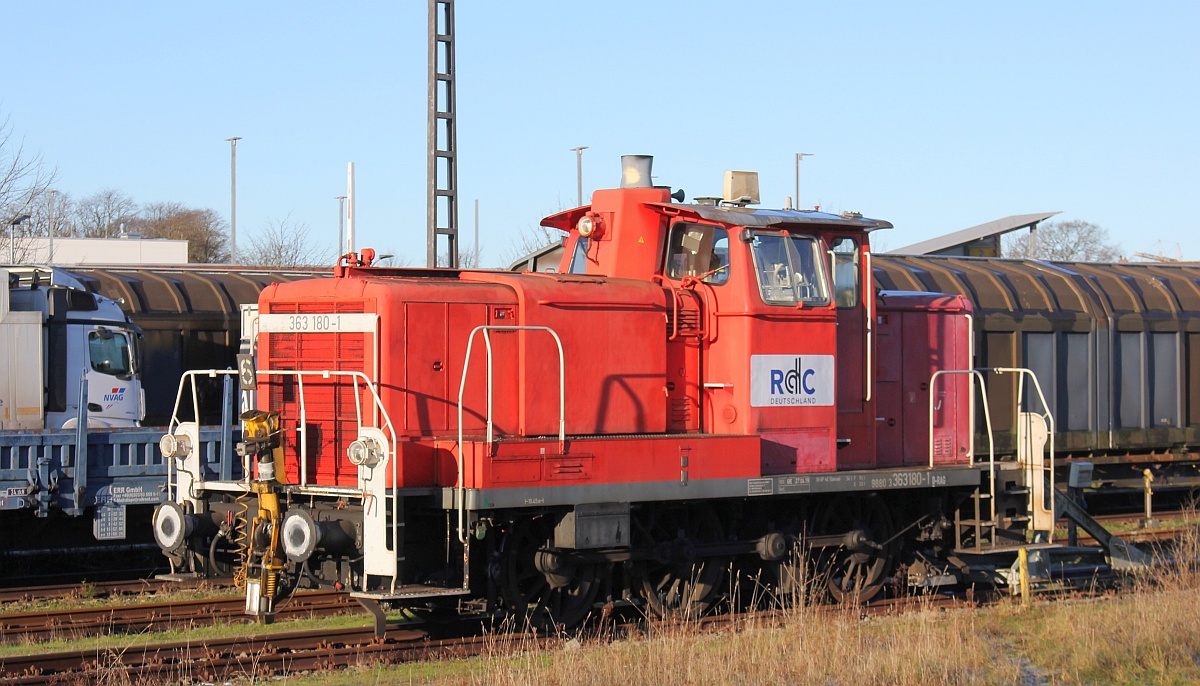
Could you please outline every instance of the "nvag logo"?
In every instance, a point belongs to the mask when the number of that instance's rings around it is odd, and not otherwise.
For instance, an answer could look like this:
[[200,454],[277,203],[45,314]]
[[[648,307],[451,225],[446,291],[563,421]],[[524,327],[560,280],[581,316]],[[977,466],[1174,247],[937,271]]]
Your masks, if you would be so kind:
[[112,388],[110,393],[103,394],[103,402],[119,402],[123,400],[123,396],[126,390],[126,387]]
[[756,407],[785,406],[829,406],[834,404],[835,358],[830,355],[751,355],[751,406]]

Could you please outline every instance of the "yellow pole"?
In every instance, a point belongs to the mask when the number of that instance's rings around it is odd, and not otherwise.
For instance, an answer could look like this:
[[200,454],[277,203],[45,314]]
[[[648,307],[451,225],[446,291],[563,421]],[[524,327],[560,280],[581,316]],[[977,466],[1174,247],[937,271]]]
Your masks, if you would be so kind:
[[1031,584],[1029,574],[1028,552],[1026,547],[1022,546],[1018,550],[1019,560],[1020,590],[1023,605],[1028,605],[1030,601],[1031,589]]
[[1144,526],[1147,527],[1151,526],[1152,520],[1152,493],[1153,495],[1152,485],[1155,477],[1149,468],[1143,470],[1144,490]]

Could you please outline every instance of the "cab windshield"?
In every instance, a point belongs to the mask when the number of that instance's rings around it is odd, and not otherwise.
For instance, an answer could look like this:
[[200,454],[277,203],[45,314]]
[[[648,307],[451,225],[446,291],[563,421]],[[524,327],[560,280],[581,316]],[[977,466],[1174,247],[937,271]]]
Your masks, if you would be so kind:
[[91,368],[95,371],[109,375],[128,378],[132,373],[132,361],[131,350],[128,337],[123,333],[117,333],[105,328],[99,328],[89,333],[88,337],[90,362]]
[[818,306],[829,305],[828,289],[822,263],[819,242],[812,236],[784,233],[771,233],[761,232],[753,234],[750,244],[754,258],[762,299],[768,304]]

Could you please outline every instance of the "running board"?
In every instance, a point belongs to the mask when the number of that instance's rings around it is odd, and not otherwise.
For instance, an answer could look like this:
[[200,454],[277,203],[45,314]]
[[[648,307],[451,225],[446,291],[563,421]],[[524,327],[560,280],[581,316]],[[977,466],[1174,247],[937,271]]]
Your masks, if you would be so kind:
[[355,591],[350,593],[351,597],[356,598],[372,599],[382,601],[400,601],[439,597],[466,595],[471,591],[460,587],[450,587],[419,585],[414,584],[397,586],[393,591]]

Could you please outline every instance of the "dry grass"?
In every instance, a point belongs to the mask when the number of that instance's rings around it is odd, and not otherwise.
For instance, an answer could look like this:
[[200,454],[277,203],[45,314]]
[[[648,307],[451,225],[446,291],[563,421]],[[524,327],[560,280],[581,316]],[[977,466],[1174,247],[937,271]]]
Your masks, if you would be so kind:
[[[522,684],[581,686],[620,684],[676,685],[681,684],[923,684],[1190,684],[1200,681],[1200,578],[1194,564],[1170,564],[1133,580],[1125,593],[1100,597],[1036,601],[1027,607],[1015,600],[980,610],[927,610],[880,618],[861,618],[853,614],[828,613],[803,603],[738,631],[704,633],[687,626],[651,624],[646,633],[608,643],[582,644],[571,640],[560,651],[499,652],[482,658],[434,664],[360,668],[349,673],[290,679],[288,684],[434,684],[448,686],[504,686]],[[1200,541],[1195,535],[1186,536],[1174,553],[1177,560],[1200,560]]]
[[[823,686],[870,684],[1020,684],[1200,684],[1200,574],[1195,563],[1200,557],[1200,536],[1185,535],[1173,551],[1175,562],[1134,578],[1120,595],[1067,599],[1038,599],[1026,607],[1016,600],[978,610],[929,608],[895,616],[861,617],[854,613],[830,613],[801,597],[794,605],[735,629],[714,633],[698,630],[696,625],[648,622],[644,631],[613,641],[566,641],[560,650],[515,652],[499,646],[482,658],[403,665],[364,665],[336,673],[297,675],[281,680],[290,685],[429,684],[440,686],[502,686],[525,684],[580,686],[619,684],[819,684]],[[99,659],[118,654],[132,642],[179,640],[173,635],[151,634],[138,637],[109,637],[95,647]],[[196,641],[230,629],[218,628],[189,632],[187,638]],[[131,683],[118,668],[105,677],[105,683]],[[329,619],[308,623],[327,626]]]

